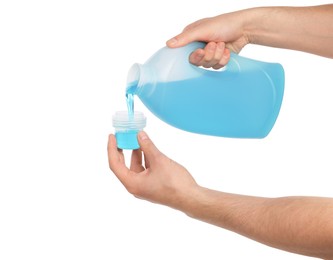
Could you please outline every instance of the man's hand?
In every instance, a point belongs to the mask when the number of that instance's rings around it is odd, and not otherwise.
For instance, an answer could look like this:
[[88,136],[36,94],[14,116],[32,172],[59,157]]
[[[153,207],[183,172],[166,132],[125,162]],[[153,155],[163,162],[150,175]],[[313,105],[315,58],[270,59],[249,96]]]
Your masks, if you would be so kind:
[[111,134],[109,137],[108,150],[108,155],[110,168],[130,193],[139,198],[165,205],[184,211],[186,201],[190,198],[192,193],[198,186],[193,178],[185,168],[172,160],[159,151],[145,132],[138,133],[138,139],[141,149],[133,150],[131,159],[130,168],[126,166],[122,150],[117,148],[115,136]]

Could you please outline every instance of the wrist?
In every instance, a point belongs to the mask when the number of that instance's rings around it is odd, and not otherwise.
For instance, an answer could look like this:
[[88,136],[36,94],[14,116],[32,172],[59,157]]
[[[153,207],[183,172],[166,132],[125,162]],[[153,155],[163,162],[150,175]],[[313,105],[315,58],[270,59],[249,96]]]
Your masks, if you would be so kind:
[[271,12],[270,7],[257,7],[255,8],[247,9],[243,11],[242,10],[244,19],[243,24],[243,34],[246,39],[247,39],[248,43],[255,44],[260,44],[265,41],[264,40],[265,36],[268,32],[267,28],[266,30],[267,24],[267,20],[271,16]]
[[198,207],[198,201],[200,200],[202,189],[199,185],[195,183],[196,184],[192,185],[185,190],[180,191],[182,192],[178,192],[176,202],[173,206],[172,204],[171,207],[183,212],[184,213],[189,216],[192,217],[196,208]]
[[180,210],[184,212],[187,215],[192,218],[199,219],[203,219],[206,212],[209,208],[211,203],[212,203],[211,199],[209,195],[210,190],[206,188],[196,185],[196,186],[192,188],[192,190],[188,193]]

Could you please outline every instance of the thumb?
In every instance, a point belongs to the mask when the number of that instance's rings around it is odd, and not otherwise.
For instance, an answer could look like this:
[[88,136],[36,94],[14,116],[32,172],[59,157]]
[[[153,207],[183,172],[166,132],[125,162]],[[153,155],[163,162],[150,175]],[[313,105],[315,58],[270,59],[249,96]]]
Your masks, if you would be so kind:
[[141,149],[145,155],[148,159],[151,159],[156,156],[160,154],[160,152],[151,140],[147,134],[143,131],[142,131],[138,133],[138,141]]
[[199,41],[203,40],[201,36],[198,32],[197,30],[193,30],[189,29],[190,30],[186,30],[176,36],[172,38],[166,42],[167,46],[171,48],[175,48],[184,46],[190,43],[195,41]]

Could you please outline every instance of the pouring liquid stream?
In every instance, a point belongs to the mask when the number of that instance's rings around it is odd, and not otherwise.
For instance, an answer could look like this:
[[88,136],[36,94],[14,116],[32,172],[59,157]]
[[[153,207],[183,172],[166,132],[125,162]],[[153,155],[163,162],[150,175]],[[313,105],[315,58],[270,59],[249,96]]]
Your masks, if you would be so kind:
[[137,83],[138,82],[133,82],[127,85],[126,96],[126,100],[128,112],[128,116],[130,120],[133,120],[134,116],[134,91],[136,87]]
[[126,96],[126,100],[128,112],[128,115],[129,119],[133,120],[134,114],[134,95],[131,93],[127,93]]

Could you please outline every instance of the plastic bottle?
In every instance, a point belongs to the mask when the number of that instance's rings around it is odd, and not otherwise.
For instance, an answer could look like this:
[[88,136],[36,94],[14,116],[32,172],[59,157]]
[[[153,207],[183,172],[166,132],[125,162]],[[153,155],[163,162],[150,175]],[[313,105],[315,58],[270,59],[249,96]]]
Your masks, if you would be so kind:
[[133,114],[128,113],[128,111],[117,111],[113,116],[112,120],[115,130],[115,134],[117,142],[117,147],[121,149],[138,149],[139,145],[137,139],[137,133],[142,130],[146,125],[146,118],[142,112],[135,111]]
[[199,42],[194,42],[183,47],[172,49],[165,47],[156,52],[144,65],[134,64],[128,73],[126,93],[138,96],[145,106],[160,119],[173,126],[186,131],[202,134],[217,136],[241,138],[263,138],[270,132],[278,116],[283,97],[284,87],[284,70],[280,64],[263,62],[250,59],[232,53],[229,62],[222,70],[216,71],[209,70],[195,66],[189,63],[189,55],[198,48],[203,48],[206,44]]

